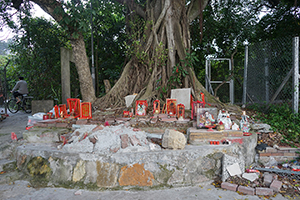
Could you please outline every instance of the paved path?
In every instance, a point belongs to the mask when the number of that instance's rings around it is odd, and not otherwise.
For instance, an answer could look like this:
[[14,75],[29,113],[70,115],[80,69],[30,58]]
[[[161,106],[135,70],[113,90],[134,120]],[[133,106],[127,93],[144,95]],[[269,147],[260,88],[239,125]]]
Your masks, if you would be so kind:
[[[26,127],[28,122],[28,116],[31,116],[31,114],[27,114],[23,111],[19,111],[18,113],[14,114],[13,114],[8,111],[7,111],[9,116],[5,119],[2,121],[0,121],[0,140],[1,142],[10,140],[11,132],[15,132],[18,138],[22,137],[22,134]],[[2,108],[0,108],[0,112],[3,113],[4,113],[4,109]]]
[[[74,189],[54,188],[43,188],[37,189],[28,187],[29,183],[25,181],[17,181],[13,184],[9,185],[0,185],[0,199],[19,200],[30,200],[28,199],[37,200],[77,200],[81,199],[88,200],[153,200],[193,200],[197,199],[202,200],[255,200],[264,199],[257,196],[241,195],[235,192],[222,190],[223,189],[217,189],[213,186],[209,184],[201,186],[185,187],[176,188],[161,190],[137,191],[91,191]],[[278,195],[269,199],[276,200],[287,200],[280,195]],[[76,195],[77,192],[80,195]]]

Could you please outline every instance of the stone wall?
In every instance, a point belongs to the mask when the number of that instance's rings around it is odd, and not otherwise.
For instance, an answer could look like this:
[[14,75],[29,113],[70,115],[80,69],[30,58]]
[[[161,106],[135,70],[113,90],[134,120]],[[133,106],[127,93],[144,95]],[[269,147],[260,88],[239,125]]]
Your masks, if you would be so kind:
[[293,160],[299,157],[299,153],[295,153],[298,152],[300,152],[300,148],[281,147],[274,148],[270,147],[267,147],[266,150],[259,153],[259,161],[262,163],[267,165],[272,164],[276,162],[281,162]]
[[47,163],[44,162],[43,166],[48,166],[51,170],[51,175],[47,178],[49,184],[58,185],[65,183],[75,183],[90,184],[105,188],[111,188],[123,186],[155,186],[164,185],[181,186],[194,185],[206,181],[211,180],[217,176],[221,175],[222,167],[222,158],[225,153],[234,156],[240,155],[242,147],[238,143],[233,145],[205,146],[195,146],[189,145],[183,150],[167,150],[143,152],[114,153],[105,155],[86,153],[64,153],[51,144],[29,144],[18,147],[16,156],[17,162],[17,167],[27,173],[29,168],[28,164],[36,169],[43,169],[46,167],[32,166],[32,160],[38,157],[43,158]]

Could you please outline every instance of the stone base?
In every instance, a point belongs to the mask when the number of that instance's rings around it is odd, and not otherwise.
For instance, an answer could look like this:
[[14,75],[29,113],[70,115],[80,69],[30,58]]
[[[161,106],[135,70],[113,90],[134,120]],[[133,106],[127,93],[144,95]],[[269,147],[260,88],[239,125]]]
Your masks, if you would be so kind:
[[212,180],[221,174],[222,158],[225,152],[236,156],[241,153],[241,148],[237,145],[222,145],[216,146],[210,145],[198,146],[188,145],[182,150],[159,150],[143,152],[114,153],[108,154],[78,153],[69,153],[62,150],[58,150],[55,144],[28,144],[18,147],[16,155],[18,168],[26,172],[32,159],[42,157],[47,164],[51,169],[51,176],[49,176],[49,184],[56,184],[69,183],[69,181],[78,182],[85,184],[94,184],[99,187],[110,188],[125,186],[127,187],[164,185],[166,184],[174,186],[184,186],[195,185],[207,181]]
[[197,145],[202,144],[207,144],[211,141],[219,141],[221,142],[226,140],[231,142],[232,143],[238,143],[242,144],[243,142],[243,133],[242,131],[226,130],[222,131],[218,131],[214,129],[211,129],[214,131],[209,131],[209,129],[198,129],[194,127],[187,129],[188,137],[188,143],[191,144]]

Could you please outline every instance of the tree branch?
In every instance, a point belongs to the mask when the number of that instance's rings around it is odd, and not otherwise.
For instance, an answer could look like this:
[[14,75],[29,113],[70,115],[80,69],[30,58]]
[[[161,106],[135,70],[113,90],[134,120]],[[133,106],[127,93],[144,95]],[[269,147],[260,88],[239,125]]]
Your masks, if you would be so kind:
[[133,1],[131,0],[114,0],[117,2],[123,5],[124,5],[128,6],[131,10],[135,10],[136,14],[137,14],[141,17],[145,19],[146,19],[145,10],[140,6]]
[[62,14],[58,14],[54,13],[54,11],[56,8],[60,8],[63,9],[61,4],[60,1],[54,0],[30,0],[40,6],[44,11],[50,15],[58,22],[60,22],[62,20],[63,16]]
[[189,22],[192,22],[198,15],[199,17],[200,11],[199,6],[200,8],[200,2],[201,4],[202,11],[204,10],[207,5],[209,1],[210,0],[192,0],[188,7],[188,12],[187,14]]

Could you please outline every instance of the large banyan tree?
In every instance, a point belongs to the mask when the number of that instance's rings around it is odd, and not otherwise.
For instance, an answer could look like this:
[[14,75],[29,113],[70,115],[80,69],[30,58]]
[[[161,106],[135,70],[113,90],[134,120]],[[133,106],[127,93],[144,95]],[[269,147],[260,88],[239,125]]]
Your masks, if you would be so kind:
[[137,98],[150,102],[156,99],[163,99],[169,97],[171,88],[193,88],[195,98],[199,99],[201,91],[205,94],[210,103],[217,102],[205,89],[197,79],[193,69],[193,54],[190,53],[191,46],[189,26],[192,21],[201,14],[209,0],[193,0],[189,1],[181,0],[149,0],[145,1],[123,0],[115,0],[126,6],[127,27],[127,31],[131,36],[131,40],[128,44],[128,49],[131,59],[126,65],[120,78],[111,90],[103,97],[95,101],[95,105],[100,108],[112,104],[121,106],[124,102],[124,96],[136,93],[138,94]]
[[[215,102],[220,103],[209,94],[197,79],[193,69],[193,57],[190,51],[191,47],[189,25],[196,17],[201,16],[203,10],[207,4],[209,0],[114,0],[124,5],[127,22],[126,30],[130,36],[130,40],[127,44],[127,50],[130,55],[130,60],[125,66],[123,71],[119,79],[110,91],[103,97],[97,99],[95,96],[89,64],[86,53],[85,44],[82,34],[73,26],[65,22],[74,20],[71,15],[64,11],[64,7],[61,0],[30,0],[37,4],[63,26],[68,26],[75,63],[79,75],[80,87],[81,93],[84,101],[92,101],[94,108],[102,109],[112,106],[120,106],[125,104],[124,96],[137,93],[139,99],[151,101],[157,98],[164,100],[164,98],[169,97],[171,88],[192,88],[196,99],[200,99],[200,91],[206,95],[206,100],[211,103]],[[12,1],[12,6],[18,9],[23,0],[4,0],[7,1]]]

